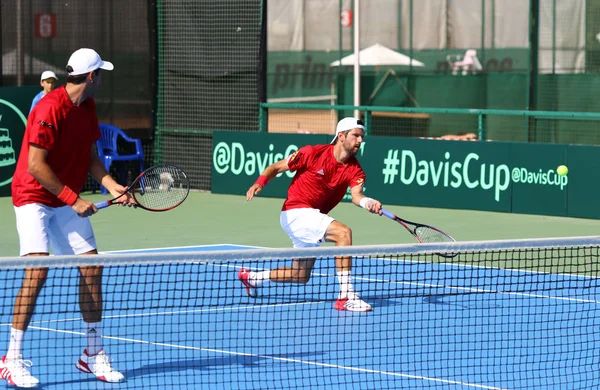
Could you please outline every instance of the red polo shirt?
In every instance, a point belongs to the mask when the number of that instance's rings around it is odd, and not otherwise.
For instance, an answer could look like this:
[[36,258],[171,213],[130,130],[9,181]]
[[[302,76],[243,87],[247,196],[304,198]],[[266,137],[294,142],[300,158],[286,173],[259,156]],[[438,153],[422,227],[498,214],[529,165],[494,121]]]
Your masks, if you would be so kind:
[[282,211],[297,208],[310,208],[319,209],[321,213],[326,214],[334,208],[343,198],[348,188],[365,184],[365,174],[357,159],[353,156],[345,163],[338,162],[333,153],[334,145],[326,144],[327,145],[304,146],[288,157],[287,164],[291,171],[297,171],[288,189],[288,195],[283,205]]
[[100,138],[95,102],[88,97],[79,107],[72,103],[64,87],[59,87],[46,95],[34,108],[29,116],[20,153],[12,183],[12,193],[13,205],[18,206],[33,203],[38,203],[53,207],[65,206],[56,196],[44,188],[28,171],[28,157],[30,144],[35,144],[49,151],[46,161],[61,182],[77,193],[81,191],[87,179],[92,144]]

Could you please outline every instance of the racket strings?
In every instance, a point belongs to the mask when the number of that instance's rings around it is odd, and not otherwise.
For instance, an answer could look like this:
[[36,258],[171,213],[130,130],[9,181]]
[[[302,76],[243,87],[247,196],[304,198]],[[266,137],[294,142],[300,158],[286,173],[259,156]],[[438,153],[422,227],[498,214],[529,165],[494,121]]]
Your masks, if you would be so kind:
[[176,167],[168,166],[160,166],[149,170],[140,178],[134,191],[134,197],[137,203],[143,207],[154,210],[166,210],[176,206],[185,200],[189,191],[189,181],[183,172]]
[[424,226],[418,226],[415,230],[415,234],[425,243],[448,242],[453,242],[454,240],[443,233],[434,229]]

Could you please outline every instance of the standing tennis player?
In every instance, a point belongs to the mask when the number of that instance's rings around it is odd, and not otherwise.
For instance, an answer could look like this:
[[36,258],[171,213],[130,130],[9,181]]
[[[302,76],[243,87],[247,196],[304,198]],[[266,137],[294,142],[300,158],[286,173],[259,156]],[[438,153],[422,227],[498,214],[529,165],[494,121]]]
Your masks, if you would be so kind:
[[[364,124],[356,118],[348,117],[338,121],[335,138],[330,144],[303,147],[290,156],[267,167],[247,192],[247,200],[250,200],[264,188],[267,183],[277,175],[288,170],[297,172],[288,188],[288,195],[283,205],[280,220],[281,226],[291,239],[295,248],[319,247],[324,241],[334,242],[336,246],[352,246],[352,232],[350,228],[327,215],[342,199],[350,186],[353,204],[367,209],[372,213],[381,214],[381,202],[363,196],[363,187],[365,180],[365,174],[356,157],[364,137]],[[249,297],[257,297],[257,288],[267,282],[308,283],[316,259],[294,259],[292,266],[259,272],[251,272],[243,268],[239,270],[238,277],[245,287]],[[362,300],[354,290],[351,280],[352,257],[335,257],[338,279],[340,286],[340,293],[334,305],[334,309],[358,312],[372,311],[371,306]]]
[[[121,194],[127,189],[119,184],[106,172],[95,150],[95,141],[100,137],[94,97],[102,79],[101,69],[113,70],[112,63],[103,61],[93,49],[79,49],[72,54],[68,61],[66,85],[52,91],[41,100],[29,116],[22,146],[12,184],[12,195],[22,256],[49,256],[50,245],[56,255],[90,255],[97,254],[95,237],[88,217],[98,211],[93,203],[78,196],[85,183],[88,173],[108,189],[114,197]],[[98,266],[79,267],[79,306],[84,320],[87,345],[76,365],[77,369],[94,375],[103,382],[118,382],[124,380],[124,376],[112,367],[109,358],[104,351],[101,335],[102,301],[102,267]],[[11,385],[21,387],[36,387],[40,382],[27,370],[33,363],[23,359],[22,347],[24,336],[34,312],[37,299],[49,272],[47,268],[25,269],[25,278],[16,298],[8,351],[0,361],[0,377]]]

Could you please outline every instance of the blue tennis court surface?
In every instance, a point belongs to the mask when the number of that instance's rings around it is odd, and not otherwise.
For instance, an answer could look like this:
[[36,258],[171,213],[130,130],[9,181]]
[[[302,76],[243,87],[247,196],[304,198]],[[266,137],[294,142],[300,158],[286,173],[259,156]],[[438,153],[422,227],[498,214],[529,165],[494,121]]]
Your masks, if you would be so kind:
[[[105,300],[103,325],[106,350],[128,381],[109,385],[77,371],[74,365],[85,345],[82,322],[77,314],[77,270],[59,274],[51,272],[25,340],[25,358],[33,361],[32,373],[40,379],[43,389],[137,389],[141,388],[264,389],[294,388],[317,389],[409,389],[565,389],[564,380],[589,388],[600,386],[598,343],[600,290],[596,278],[578,276],[512,271],[447,264],[432,264],[374,258],[355,263],[354,286],[373,307],[373,313],[338,312],[332,308],[338,289],[332,260],[318,260],[311,281],[305,286],[269,284],[257,299],[248,298],[236,277],[238,268],[266,269],[267,264],[249,261],[230,263],[192,263],[155,266],[131,265],[121,269],[106,268],[103,285]],[[113,252],[118,253],[160,253],[190,251],[255,249],[229,244]],[[4,307],[11,307],[21,281],[5,286]],[[0,315],[6,342],[12,314],[6,311]],[[537,285],[534,293],[527,285]]]

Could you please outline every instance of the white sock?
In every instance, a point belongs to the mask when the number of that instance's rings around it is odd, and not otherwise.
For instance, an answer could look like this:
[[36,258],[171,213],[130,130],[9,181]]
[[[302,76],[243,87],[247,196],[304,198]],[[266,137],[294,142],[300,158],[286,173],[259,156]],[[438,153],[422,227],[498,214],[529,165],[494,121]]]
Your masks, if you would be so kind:
[[270,281],[270,270],[266,270],[266,271],[255,272],[251,272],[249,278],[251,284],[257,287],[269,281]]
[[89,323],[85,321],[86,331],[87,345],[86,349],[89,356],[97,355],[103,348],[103,344],[101,336],[101,322]]
[[351,280],[351,271],[337,271],[337,275],[340,286],[340,291],[339,298],[341,299],[349,297],[355,294]]
[[24,336],[25,331],[16,329],[11,327],[11,331],[9,347],[6,357],[8,359],[13,359],[18,357],[22,355],[22,343]]

